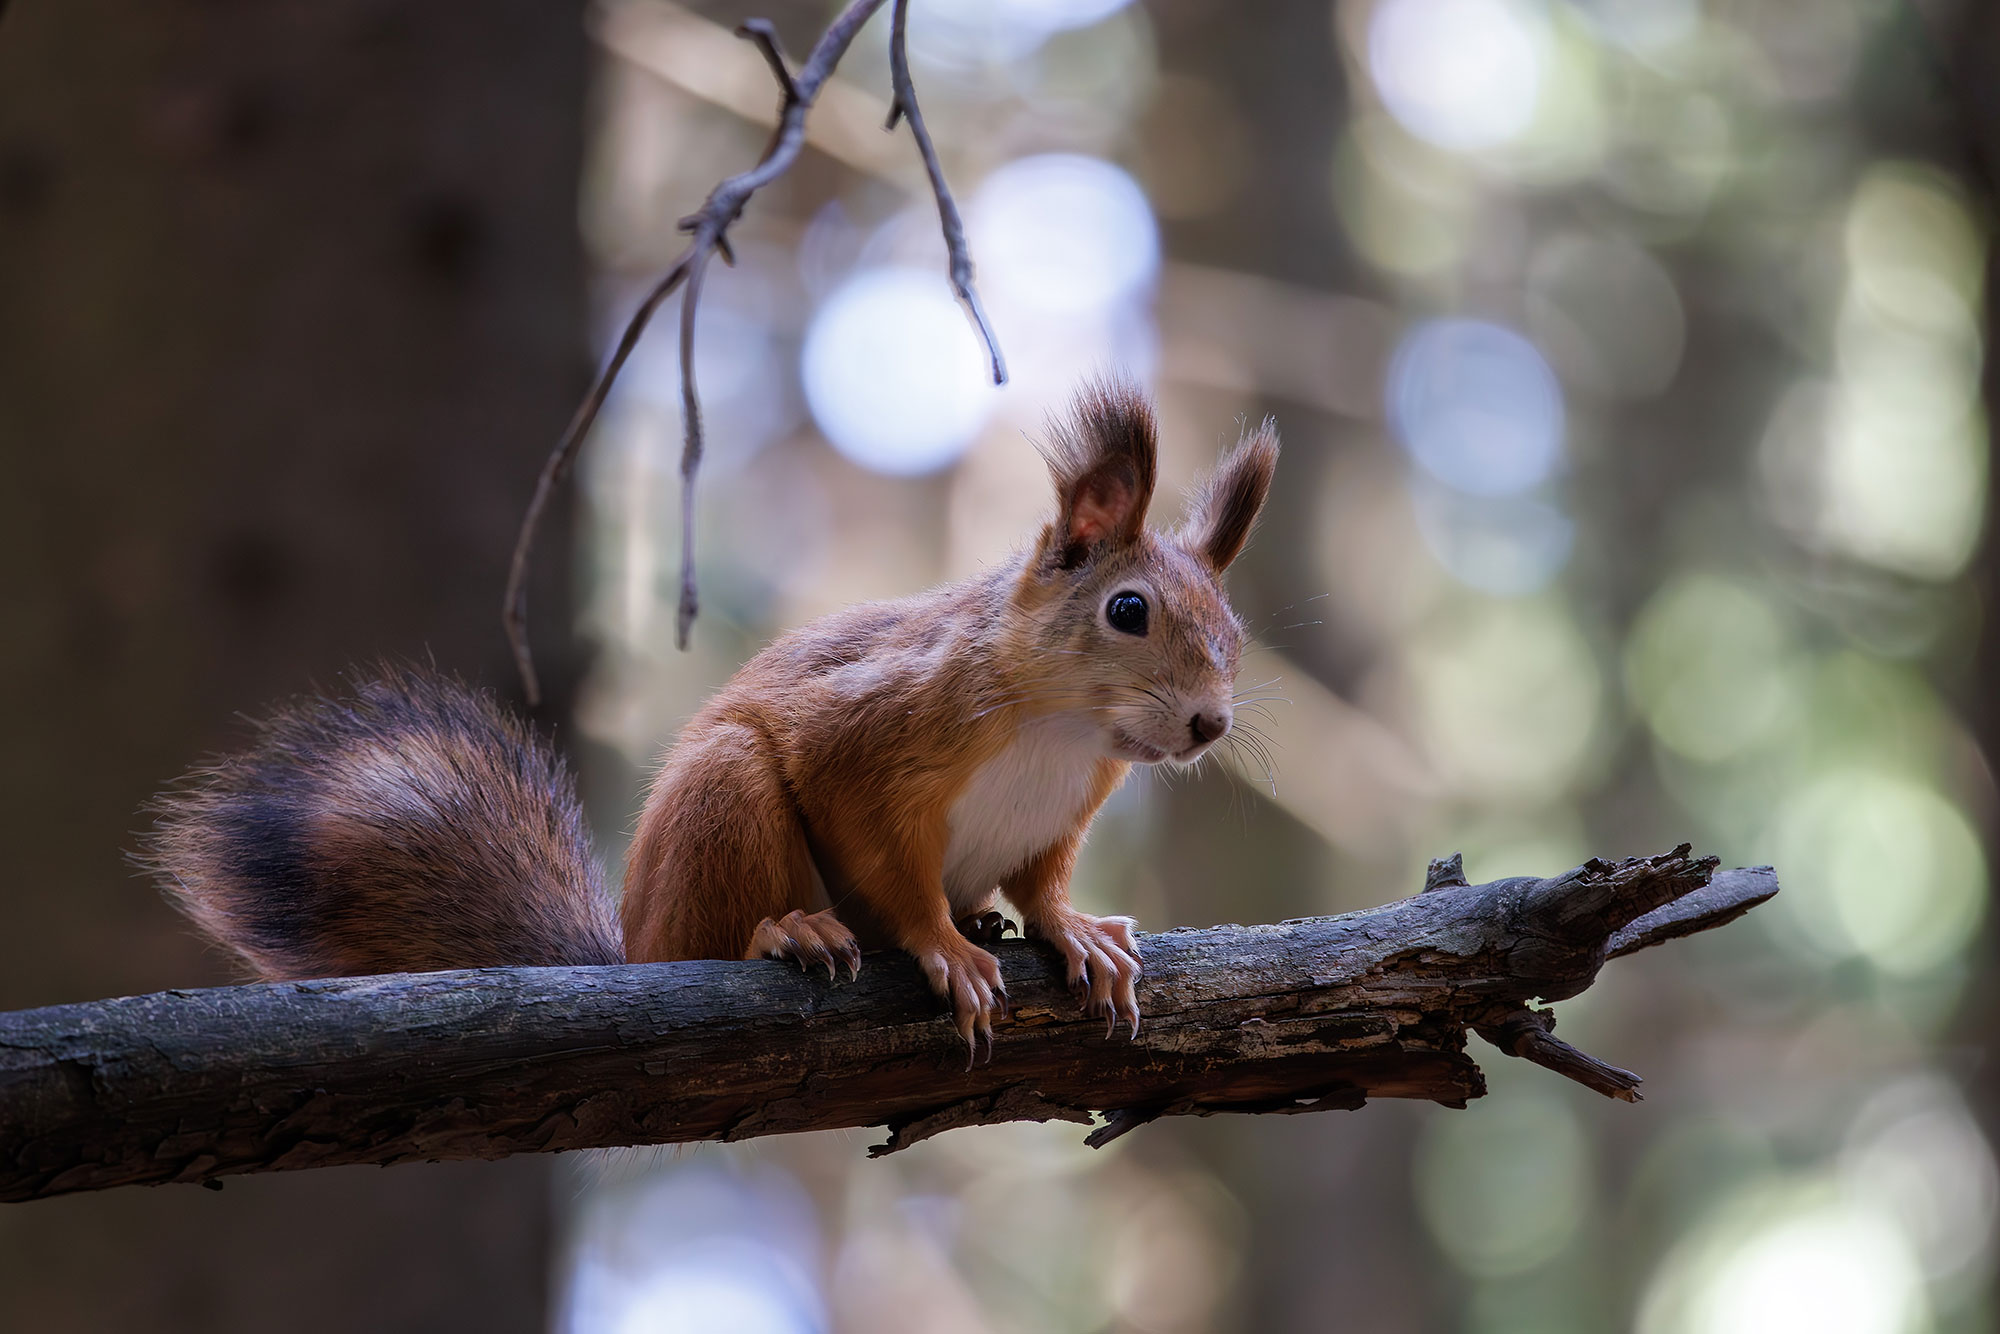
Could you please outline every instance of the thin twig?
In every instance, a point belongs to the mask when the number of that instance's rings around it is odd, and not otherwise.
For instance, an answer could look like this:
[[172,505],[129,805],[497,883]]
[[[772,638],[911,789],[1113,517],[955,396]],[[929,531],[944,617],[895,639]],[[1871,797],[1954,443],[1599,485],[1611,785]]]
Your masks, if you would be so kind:
[[695,319],[705,267],[699,259],[691,269],[681,311],[680,346],[684,446],[681,466],[682,486],[682,531],[681,574],[676,626],[676,646],[684,651],[688,646],[690,631],[698,609],[698,598],[694,572],[694,482],[704,453],[704,437],[694,369],[695,341]]
[[564,434],[540,472],[518,534],[511,560],[502,620],[522,681],[526,701],[532,706],[540,703],[541,693],[527,636],[526,615],[526,577],[533,541],[547,502],[572,465],[579,446],[592,426],[614,382],[658,306],[678,287],[686,273],[685,257],[664,275],[631,317],[614,352],[569,423]]
[[784,54],[781,41],[774,26],[766,18],[750,18],[736,28],[736,34],[757,44],[767,60],[788,104],[798,101],[798,91]]
[[943,171],[919,106],[909,68],[906,45],[908,0],[896,0],[892,15],[890,50],[892,101],[885,128],[893,131],[899,118],[906,119],[919,150],[935,198],[949,261],[949,276],[955,293],[967,310],[988,350],[993,383],[997,386],[1006,384],[1007,373],[1003,356],[974,285],[973,267],[957,206],[944,177]]
[[[698,211],[680,224],[693,233],[688,245],[632,315],[610,360],[600,373],[541,472],[517,537],[503,610],[503,622],[530,705],[540,702],[540,689],[526,632],[526,573],[536,531],[551,493],[566,475],[627,360],[663,300],[681,287],[710,254],[727,247],[726,233],[755,192],[790,168],[805,144],[805,117],[818,93],[859,30],[887,0],[855,0],[832,23],[812,49],[804,69],[780,89],[785,98],[778,125],[757,165],[716,185]],[[695,421],[689,434],[695,456],[699,456],[699,421]]]
[[[1634,1072],[1609,1064],[1578,1049],[1553,1035],[1554,1013],[1524,1005],[1507,1007],[1491,1022],[1475,1026],[1480,1035],[1510,1055],[1533,1062],[1573,1080],[1605,1096],[1625,1102],[1643,1101],[1643,1095],[1638,1091],[1644,1080]],[[1743,911],[1754,905],[1744,902]]]
[[[538,704],[542,695],[527,636],[526,577],[535,536],[551,495],[568,474],[613,385],[662,302],[685,285],[680,333],[684,424],[681,588],[676,628],[678,646],[685,648],[698,605],[694,572],[693,487],[705,447],[693,369],[693,334],[702,275],[712,254],[734,263],[727,233],[755,192],[789,170],[805,145],[807,114],[857,33],[887,0],[853,0],[826,29],[795,76],[790,72],[774,28],[766,20],[750,19],[736,32],[760,47],[784,98],[778,124],[756,166],[716,185],[699,210],[679,223],[691,236],[687,246],[631,315],[617,345],[540,472],[512,553],[502,621],[530,705]],[[893,105],[910,123],[938,203],[954,291],[967,306],[990,351],[995,384],[1005,383],[1004,362],[976,294],[961,221],[915,99],[905,49],[905,4],[898,0],[891,39]]]

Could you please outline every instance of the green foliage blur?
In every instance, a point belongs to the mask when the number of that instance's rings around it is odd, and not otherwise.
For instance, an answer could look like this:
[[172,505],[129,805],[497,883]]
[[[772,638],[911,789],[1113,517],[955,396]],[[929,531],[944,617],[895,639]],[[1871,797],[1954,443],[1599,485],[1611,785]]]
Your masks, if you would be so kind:
[[[1015,381],[993,391],[946,286],[934,215],[910,145],[867,128],[885,87],[881,32],[865,33],[830,104],[806,163],[754,203],[702,312],[696,362],[713,441],[696,512],[705,611],[691,656],[670,648],[678,536],[678,385],[670,311],[616,397],[587,467],[585,629],[598,650],[583,709],[600,830],[624,828],[644,769],[699,700],[774,632],[840,605],[963,576],[1029,533],[1045,500],[1031,437],[1084,374],[1119,366],[1158,394],[1168,483],[1188,483],[1245,421],[1274,415],[1287,441],[1278,497],[1232,587],[1260,642],[1246,663],[1248,745],[1191,778],[1139,777],[1095,829],[1076,897],[1155,927],[1357,909],[1416,890],[1427,858],[1461,849],[1474,881],[1665,849],[1685,839],[1733,864],[1776,864],[1783,896],[1734,927],[1612,966],[1590,993],[1558,1007],[1565,1037],[1648,1078],[1639,1107],[1612,1104],[1484,1049],[1493,1093],[1467,1111],[1375,1105],[1357,1115],[1158,1125],[1093,1155],[1067,1126],[959,1132],[880,1164],[845,1137],[693,1158],[588,1192],[575,1217],[563,1327],[1039,1331],[1316,1330],[1906,1334],[1991,1328],[1996,1172],[1953,1046],[1986,937],[1993,782],[1969,723],[1990,463],[1981,388],[1989,218],[1968,187],[1931,20],[1885,0],[1369,0],[1243,9],[1097,0],[926,0],[911,5],[912,60]],[[583,225],[597,263],[605,338],[679,241],[671,222],[757,151],[769,79],[721,11],[628,0],[595,11],[601,58]],[[726,1253],[673,1220],[730,1218]]]

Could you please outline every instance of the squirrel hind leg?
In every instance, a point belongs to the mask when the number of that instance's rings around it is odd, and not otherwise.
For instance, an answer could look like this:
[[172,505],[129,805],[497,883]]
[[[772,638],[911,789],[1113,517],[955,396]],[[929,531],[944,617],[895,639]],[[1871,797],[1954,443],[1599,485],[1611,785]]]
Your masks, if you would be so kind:
[[808,973],[816,966],[824,966],[829,981],[836,981],[836,964],[846,966],[850,980],[858,977],[861,961],[861,952],[855,937],[830,908],[811,914],[795,910],[778,919],[767,917],[755,928],[744,957],[748,959],[769,958],[793,962]]
[[[697,721],[668,757],[653,783],[628,859],[622,907],[623,932],[628,956],[633,962],[763,957],[751,944],[766,924],[807,916],[828,905],[799,812],[759,731],[745,725]],[[848,930],[829,915],[826,919],[844,935]]]

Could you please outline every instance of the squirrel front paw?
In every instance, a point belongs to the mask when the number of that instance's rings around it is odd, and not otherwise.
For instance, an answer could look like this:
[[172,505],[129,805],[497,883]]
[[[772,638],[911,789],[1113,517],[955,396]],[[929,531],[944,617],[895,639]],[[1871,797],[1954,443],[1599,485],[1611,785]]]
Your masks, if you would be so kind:
[[955,1027],[968,1047],[968,1070],[977,1058],[979,1041],[984,1039],[988,1061],[993,1053],[993,1021],[1006,1015],[1008,998],[997,959],[954,932],[940,939],[935,947],[911,951],[935,993],[952,1006]]
[[781,919],[765,918],[756,928],[744,957],[748,959],[769,958],[795,962],[805,971],[815,964],[824,964],[830,981],[836,980],[836,963],[846,964],[851,980],[858,977],[861,956],[856,939],[830,908],[811,915],[796,909]]
[[1107,1018],[1107,1038],[1113,1035],[1121,1018],[1128,1022],[1131,1037],[1136,1039],[1141,1019],[1135,985],[1143,970],[1134,933],[1136,922],[1127,916],[1099,917],[1066,909],[1030,922],[1029,931],[1054,946],[1066,961],[1069,985],[1089,1014]]

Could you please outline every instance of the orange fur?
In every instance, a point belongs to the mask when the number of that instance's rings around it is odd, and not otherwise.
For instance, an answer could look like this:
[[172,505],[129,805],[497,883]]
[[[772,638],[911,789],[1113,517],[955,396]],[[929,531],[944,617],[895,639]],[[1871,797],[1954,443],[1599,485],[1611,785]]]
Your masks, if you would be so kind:
[[858,963],[855,946],[893,946],[912,953],[972,1044],[1006,1008],[998,963],[955,925],[982,916],[1004,891],[1030,932],[1057,948],[1093,1011],[1137,1025],[1138,953],[1129,919],[1088,917],[1069,905],[1068,880],[1089,823],[1134,763],[1191,762],[1227,730],[1243,633],[1218,580],[1245,543],[1269,488],[1278,445],[1268,423],[1235,448],[1192,502],[1188,524],[1170,536],[1144,526],[1158,468],[1152,411],[1135,389],[1106,383],[1087,388],[1047,446],[1055,512],[1031,545],[983,576],[899,601],[853,607],[779,638],[748,663],[689,723],[653,780],[627,865],[618,948],[567,775],[555,755],[485,698],[430,673],[394,672],[341,701],[307,700],[268,723],[260,746],[199,773],[163,800],[149,863],[196,923],[272,977],[504,964],[774,956],[819,964]]
[[573,788],[560,758],[487,696],[427,670],[384,670],[342,699],[299,699],[260,725],[257,745],[196,771],[154,804],[160,819],[141,857],[171,898],[205,933],[234,950],[260,977],[300,978],[490,966],[617,962],[623,951]]
[[[991,956],[961,937],[953,919],[991,905],[990,886],[971,885],[969,902],[953,904],[947,872],[954,839],[982,816],[955,804],[1033,728],[1044,728],[1053,772],[1045,777],[1022,759],[995,781],[994,799],[1038,803],[1037,787],[1070,781],[1073,809],[1040,812],[1059,826],[1007,865],[986,864],[1032,932],[1058,945],[1099,1010],[1138,1019],[1130,987],[1138,965],[1129,935],[1069,908],[1067,881],[1088,824],[1134,761],[1188,760],[1206,747],[1201,732],[1188,735],[1191,713],[1227,720],[1243,634],[1217,579],[1240,549],[1268,489],[1277,441],[1267,425],[1231,454],[1196,503],[1188,530],[1167,538],[1143,526],[1156,475],[1155,431],[1149,407],[1128,387],[1091,387],[1048,448],[1057,512],[1033,545],[986,575],[897,602],[854,607],[781,638],[745,666],[691,721],[652,785],[625,880],[623,919],[631,958],[734,957],[764,924],[793,912],[832,911],[867,947],[896,946],[916,956],[970,1039],[987,1034],[1005,999]],[[1105,597],[1129,590],[1147,599],[1151,620],[1143,638],[1120,633],[1105,622]]]

